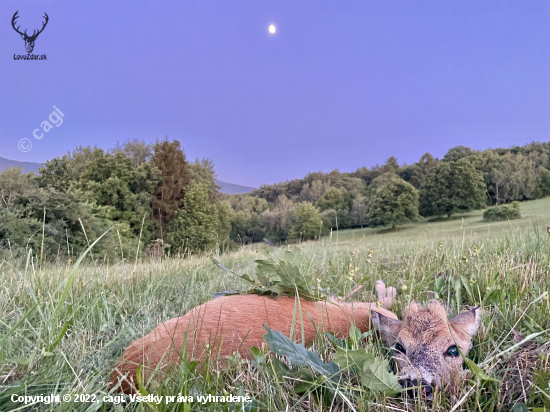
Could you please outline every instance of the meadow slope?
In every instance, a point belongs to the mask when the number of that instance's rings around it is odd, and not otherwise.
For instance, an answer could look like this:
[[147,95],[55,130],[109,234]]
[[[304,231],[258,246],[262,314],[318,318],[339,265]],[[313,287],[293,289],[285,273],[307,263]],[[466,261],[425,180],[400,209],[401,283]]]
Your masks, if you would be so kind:
[[[429,405],[417,400],[365,390],[350,376],[346,388],[325,407],[315,403],[315,393],[297,394],[294,389],[299,383],[294,379],[277,377],[267,365],[257,365],[234,358],[225,370],[213,363],[205,370],[195,370],[187,363],[162,379],[151,391],[160,394],[250,394],[262,410],[450,411],[495,410],[525,410],[520,403],[539,408],[550,407],[548,352],[550,300],[550,236],[545,229],[550,223],[550,199],[521,203],[522,219],[509,222],[483,223],[480,212],[470,213],[467,217],[448,221],[424,221],[407,225],[396,232],[367,229],[345,231],[317,241],[299,245],[306,258],[300,269],[318,279],[319,285],[331,295],[344,295],[360,283],[365,285],[351,300],[374,300],[373,285],[379,278],[400,291],[393,309],[398,314],[411,300],[426,301],[437,296],[454,314],[480,304],[484,310],[483,321],[470,356],[482,369],[486,375],[467,372]],[[183,315],[191,308],[212,299],[212,293],[246,287],[243,281],[219,269],[209,258],[215,257],[239,274],[254,271],[254,260],[266,252],[279,257],[285,248],[270,249],[264,245],[251,245],[234,253],[158,261],[134,261],[134,257],[112,264],[93,261],[93,251],[78,268],[74,262],[40,263],[35,252],[28,262],[14,259],[3,261],[0,266],[0,410],[13,410],[24,405],[10,402],[11,395],[61,394],[91,394],[100,399],[109,392],[107,379],[116,361],[130,342],[142,336],[164,320]],[[35,410],[182,410],[243,410],[241,405],[210,403],[157,405],[125,404],[100,403],[35,404]],[[368,351],[389,359],[391,354],[373,337],[360,344]],[[334,351],[326,338],[320,337],[314,346],[328,362]],[[514,327],[524,337],[540,332],[527,346],[514,347]]]

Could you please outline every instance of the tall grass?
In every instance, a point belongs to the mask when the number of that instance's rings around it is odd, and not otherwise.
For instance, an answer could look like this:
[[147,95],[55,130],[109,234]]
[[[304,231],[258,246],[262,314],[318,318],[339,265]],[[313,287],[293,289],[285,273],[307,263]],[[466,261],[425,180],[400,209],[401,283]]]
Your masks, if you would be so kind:
[[[460,236],[431,236],[428,232],[418,238],[373,236],[338,242],[328,240],[300,244],[305,257],[302,269],[313,276],[329,294],[344,296],[360,283],[367,285],[351,298],[362,301],[375,301],[373,290],[375,280],[380,279],[399,290],[399,297],[393,309],[398,315],[411,300],[424,301],[435,297],[446,303],[452,315],[478,304],[484,308],[483,323],[475,339],[470,358],[483,367],[484,374],[498,381],[480,379],[478,375],[466,372],[459,382],[438,395],[432,405],[399,396],[391,397],[361,389],[345,392],[350,405],[338,398],[327,406],[316,401],[319,392],[295,393],[300,379],[273,374],[272,365],[260,356],[252,363],[234,356],[223,369],[214,360],[198,371],[195,364],[183,362],[177,370],[165,376],[148,390],[163,395],[192,394],[250,394],[262,410],[351,410],[350,404],[356,411],[433,411],[510,410],[519,402],[542,408],[550,406],[549,375],[545,366],[550,324],[550,267],[550,239],[545,230],[535,227],[491,234],[463,232]],[[113,265],[91,263],[89,255],[81,262],[39,264],[30,252],[27,260],[7,257],[0,265],[0,410],[11,410],[24,405],[10,403],[11,394],[95,394],[99,397],[110,392],[107,381],[116,361],[129,343],[147,333],[164,320],[182,315],[192,308],[211,299],[213,293],[245,287],[240,280],[220,270],[206,256],[156,261],[121,261]],[[64,403],[52,405],[36,404],[31,407],[39,410],[242,410],[242,406],[216,403],[155,405],[141,404],[99,404]],[[264,246],[253,245],[218,258],[237,273],[253,271],[253,260],[262,254]],[[375,338],[359,344],[367,350],[387,357],[392,356]],[[314,347],[328,361],[334,352],[327,340],[320,336]],[[534,337],[527,345],[515,345],[513,328],[523,337]],[[270,253],[278,257],[285,249],[270,249]]]

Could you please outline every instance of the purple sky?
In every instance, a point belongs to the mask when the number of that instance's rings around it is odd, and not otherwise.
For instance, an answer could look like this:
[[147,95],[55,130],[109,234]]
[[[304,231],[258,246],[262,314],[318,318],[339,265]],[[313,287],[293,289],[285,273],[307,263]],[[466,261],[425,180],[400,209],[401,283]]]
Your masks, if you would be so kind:
[[[425,151],[441,157],[449,147],[460,144],[475,148],[502,147],[550,138],[550,3],[546,0],[493,0],[427,1],[423,0],[333,1],[235,1],[31,1],[0,1],[0,156],[23,161],[42,161],[65,153],[77,145],[96,144],[105,148],[134,137],[148,141],[166,137],[180,140],[189,158],[210,157],[215,163],[221,180],[255,186],[304,176],[308,171],[350,170],[383,162],[392,154],[401,162],[414,163]],[[25,54],[24,42],[9,24],[14,12],[19,9],[21,29],[39,28],[44,11],[51,19],[37,40],[33,54],[47,54],[47,61],[14,61],[13,54]],[[36,140],[31,133],[50,115],[55,104],[65,115],[63,124]],[[32,140],[32,150],[23,154],[17,147],[21,138]],[[274,36],[267,32],[271,22],[279,29]]]

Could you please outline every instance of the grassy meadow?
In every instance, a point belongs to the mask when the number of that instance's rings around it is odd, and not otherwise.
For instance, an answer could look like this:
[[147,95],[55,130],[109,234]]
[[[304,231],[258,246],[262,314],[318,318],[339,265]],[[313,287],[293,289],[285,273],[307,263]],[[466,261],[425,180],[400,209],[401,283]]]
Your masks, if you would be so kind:
[[[298,379],[277,376],[268,363],[244,361],[235,356],[223,370],[214,361],[199,371],[186,364],[156,382],[150,392],[163,395],[205,395],[250,394],[255,402],[251,405],[185,403],[164,405],[145,404],[82,403],[38,404],[28,406],[10,401],[11,395],[88,394],[100,397],[109,393],[107,381],[116,361],[129,343],[147,333],[164,320],[183,315],[190,309],[211,299],[215,292],[245,288],[243,281],[221,270],[209,258],[215,257],[238,274],[254,271],[254,261],[266,252],[279,257],[286,248],[269,248],[265,245],[251,245],[233,253],[157,261],[131,259],[107,264],[89,254],[77,268],[77,262],[40,263],[40,254],[33,251],[28,260],[8,259],[0,263],[0,410],[106,410],[111,411],[134,410],[196,410],[343,411],[537,411],[550,410],[549,366],[550,290],[550,237],[546,228],[550,223],[550,202],[548,198],[521,204],[522,219],[505,222],[484,223],[478,210],[458,219],[421,222],[405,225],[395,232],[367,228],[337,232],[319,241],[300,244],[303,253],[307,258],[300,269],[313,277],[329,295],[345,295],[359,284],[366,285],[348,300],[374,301],[374,283],[379,278],[398,289],[398,298],[393,308],[398,315],[411,300],[426,301],[435,297],[445,303],[453,315],[479,304],[484,309],[483,321],[469,356],[484,373],[467,371],[431,403],[399,395],[390,395],[365,389],[350,375],[339,393],[327,403],[317,401],[321,390],[297,393]],[[367,351],[389,359],[392,354],[372,336],[365,341],[357,343]],[[334,351],[326,336],[320,336],[314,345],[325,361],[330,360]],[[533,338],[523,345],[516,345],[514,336]]]

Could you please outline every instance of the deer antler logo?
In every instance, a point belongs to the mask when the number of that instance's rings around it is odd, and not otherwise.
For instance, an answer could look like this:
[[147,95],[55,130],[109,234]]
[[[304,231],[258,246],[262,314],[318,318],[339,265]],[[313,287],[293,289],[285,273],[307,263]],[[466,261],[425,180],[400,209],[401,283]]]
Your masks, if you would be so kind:
[[25,46],[28,53],[32,53],[34,48],[35,41],[39,34],[43,31],[47,24],[49,20],[48,16],[45,12],[45,21],[42,28],[38,31],[34,30],[31,36],[27,35],[27,30],[24,32],[19,31],[19,26],[15,28],[16,20],[18,17],[18,11],[16,11],[12,18],[11,24],[15,31],[20,34],[22,38],[25,42]]

